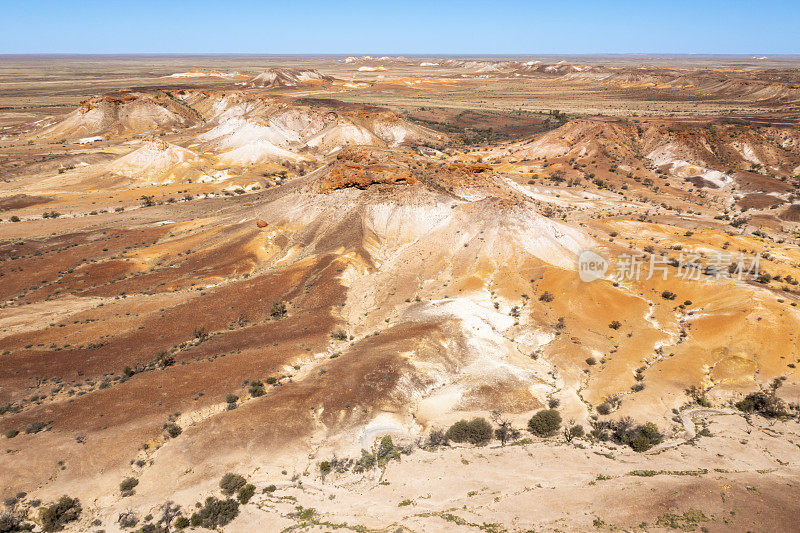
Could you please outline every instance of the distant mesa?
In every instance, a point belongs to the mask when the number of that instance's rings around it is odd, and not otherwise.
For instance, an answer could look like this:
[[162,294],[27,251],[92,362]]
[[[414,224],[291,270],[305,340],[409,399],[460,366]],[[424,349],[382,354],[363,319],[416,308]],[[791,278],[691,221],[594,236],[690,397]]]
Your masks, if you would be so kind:
[[173,78],[219,78],[239,81],[249,79],[248,75],[237,72],[223,72],[215,70],[211,70],[207,71],[203,70],[195,70],[191,71],[172,74],[166,77]]
[[270,68],[250,80],[247,84],[253,87],[270,88],[293,87],[309,84],[328,84],[334,81],[333,77],[322,74],[315,69]]

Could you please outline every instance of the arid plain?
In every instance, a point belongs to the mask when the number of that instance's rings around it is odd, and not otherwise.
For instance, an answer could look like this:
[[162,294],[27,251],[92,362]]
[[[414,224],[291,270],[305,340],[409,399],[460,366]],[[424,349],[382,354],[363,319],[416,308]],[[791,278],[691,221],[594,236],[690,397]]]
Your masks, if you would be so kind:
[[[796,531],[800,494],[800,307],[800,58],[622,56],[509,58],[415,57],[6,57],[0,57],[0,493],[0,532],[37,528],[74,531],[327,531],[338,528],[359,531]],[[594,280],[579,275],[587,251],[607,261]]]

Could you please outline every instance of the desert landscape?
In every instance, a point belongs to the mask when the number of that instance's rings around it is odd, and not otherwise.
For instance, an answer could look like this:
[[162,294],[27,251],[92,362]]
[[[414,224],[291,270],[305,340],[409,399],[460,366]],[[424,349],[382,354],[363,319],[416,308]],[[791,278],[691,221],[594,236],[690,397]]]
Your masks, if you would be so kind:
[[400,531],[797,531],[800,503],[800,56],[102,56],[3,56],[0,64],[0,531]]

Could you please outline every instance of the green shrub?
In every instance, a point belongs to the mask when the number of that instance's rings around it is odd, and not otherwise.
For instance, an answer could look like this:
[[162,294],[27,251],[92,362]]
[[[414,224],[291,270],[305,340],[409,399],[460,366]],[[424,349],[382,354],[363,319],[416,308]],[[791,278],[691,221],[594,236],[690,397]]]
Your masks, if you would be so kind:
[[130,477],[128,477],[121,482],[119,487],[121,492],[125,493],[134,491],[133,490],[139,483],[138,479]]
[[190,522],[191,527],[202,527],[210,529],[225,526],[238,516],[239,510],[239,503],[232,499],[220,500],[214,497],[208,497],[203,507],[192,515]]
[[455,423],[449,428],[445,434],[445,438],[450,441],[461,443],[468,442],[474,445],[485,445],[492,439],[492,426],[485,418],[476,417],[470,421],[462,420]]
[[538,412],[528,421],[528,430],[535,435],[542,437],[548,437],[554,435],[559,429],[561,425],[561,417],[558,411],[554,409],[546,409]]
[[255,493],[255,486],[251,484],[247,484],[238,490],[237,496],[237,500],[243,505],[248,503]]
[[223,494],[227,496],[231,496],[245,486],[246,480],[243,476],[233,473],[226,473],[222,478],[219,484]]
[[80,502],[77,498],[73,499],[68,496],[64,495],[55,503],[47,507],[41,508],[39,512],[43,530],[47,532],[64,530],[65,524],[75,521],[80,517],[82,510]]
[[253,397],[260,397],[266,394],[265,388],[258,381],[259,385],[254,384],[251,386],[248,392]]
[[178,529],[184,529],[190,526],[190,520],[183,516],[178,516],[175,520],[173,525]]
[[355,463],[353,470],[354,473],[361,473],[365,471],[369,470],[375,467],[377,463],[376,457],[372,454],[363,449],[361,451],[362,456]]
[[391,437],[387,435],[382,438],[375,455],[376,455],[376,461],[379,467],[383,467],[390,461],[394,459],[399,460],[401,453],[399,448],[395,446]]
[[232,394],[227,394],[225,399],[227,403],[231,404],[232,403],[236,403],[239,399],[238,395]]
[[175,438],[179,436],[182,432],[182,428],[178,425],[174,423],[166,423],[163,427],[167,435],[171,438]]
[[5,434],[6,438],[10,439],[16,437],[19,433],[19,431],[15,429],[10,429],[5,432]]

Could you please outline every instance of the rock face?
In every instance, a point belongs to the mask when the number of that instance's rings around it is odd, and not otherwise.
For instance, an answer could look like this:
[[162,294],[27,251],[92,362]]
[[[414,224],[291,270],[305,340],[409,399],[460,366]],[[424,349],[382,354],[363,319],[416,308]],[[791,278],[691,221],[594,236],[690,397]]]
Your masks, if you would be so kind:
[[188,168],[189,164],[197,159],[197,154],[189,150],[155,137],[151,137],[144,140],[141,147],[126,155],[110,163],[107,168],[109,172],[140,180],[159,182],[173,178],[180,173],[181,168],[176,167]]

